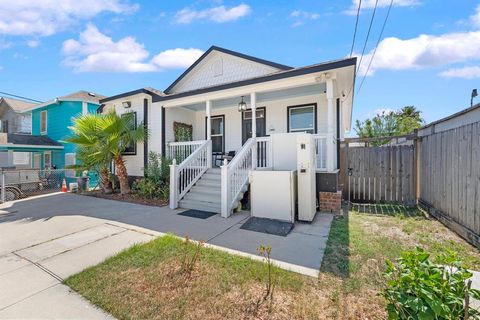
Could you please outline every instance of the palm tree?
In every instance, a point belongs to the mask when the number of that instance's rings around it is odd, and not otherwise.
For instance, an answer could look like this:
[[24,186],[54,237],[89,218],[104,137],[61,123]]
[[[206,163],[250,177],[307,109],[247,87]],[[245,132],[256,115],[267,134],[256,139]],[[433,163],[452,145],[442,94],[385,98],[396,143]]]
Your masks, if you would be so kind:
[[102,139],[102,116],[98,114],[87,114],[80,117],[73,119],[73,126],[68,127],[72,133],[71,137],[66,138],[65,141],[77,145],[76,153],[79,164],[70,167],[73,169],[82,170],[89,170],[97,171],[99,174],[101,187],[104,193],[109,194],[113,192],[112,186],[109,177],[109,166],[112,160],[112,156],[104,146]]
[[128,175],[123,156],[123,152],[131,145],[145,140],[147,133],[143,125],[136,126],[134,114],[133,112],[126,113],[122,115],[118,115],[114,111],[104,114],[100,117],[101,137],[101,141],[105,150],[111,155],[115,166],[120,185],[120,190],[121,194],[129,194],[131,191],[128,181]]

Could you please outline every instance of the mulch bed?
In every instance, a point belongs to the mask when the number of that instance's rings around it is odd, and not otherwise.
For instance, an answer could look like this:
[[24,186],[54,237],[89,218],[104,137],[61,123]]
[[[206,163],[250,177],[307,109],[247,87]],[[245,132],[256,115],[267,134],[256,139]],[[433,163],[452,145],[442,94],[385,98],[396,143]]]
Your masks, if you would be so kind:
[[122,195],[118,193],[108,194],[104,194],[100,191],[89,191],[81,194],[83,195],[112,200],[120,201],[139,204],[145,205],[162,207],[167,205],[169,201],[161,199],[149,199],[143,198],[134,194]]

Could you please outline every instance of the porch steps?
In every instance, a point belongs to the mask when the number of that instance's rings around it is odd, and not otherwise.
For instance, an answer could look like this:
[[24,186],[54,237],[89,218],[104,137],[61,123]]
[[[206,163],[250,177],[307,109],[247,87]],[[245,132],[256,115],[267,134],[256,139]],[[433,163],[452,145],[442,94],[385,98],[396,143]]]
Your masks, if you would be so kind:
[[203,175],[184,197],[183,199],[179,201],[179,207],[187,209],[194,209],[212,212],[221,213],[221,170],[216,168],[211,168]]

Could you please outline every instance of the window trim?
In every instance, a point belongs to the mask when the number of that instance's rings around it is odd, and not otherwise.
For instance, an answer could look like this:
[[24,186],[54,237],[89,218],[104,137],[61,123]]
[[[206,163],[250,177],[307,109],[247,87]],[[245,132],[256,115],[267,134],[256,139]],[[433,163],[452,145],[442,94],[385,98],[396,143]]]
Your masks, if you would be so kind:
[[[128,156],[133,155],[137,155],[137,142],[134,142],[133,147],[134,150],[132,151],[126,151],[122,152],[122,155]],[[128,111],[121,114],[121,116],[124,116],[126,114],[133,113],[134,119],[134,129],[137,129],[138,126],[137,121],[138,121],[137,116],[137,112],[135,111]]]
[[300,130],[302,130],[306,131],[311,129],[304,128],[306,129],[295,129],[295,131],[291,131],[290,124],[290,110],[299,108],[312,107],[314,112],[314,130],[313,134],[316,134],[318,129],[318,122],[317,107],[317,103],[308,103],[306,104],[287,106],[287,132],[303,132]]
[[[40,134],[43,135],[47,135],[48,129],[48,114],[47,110],[44,110],[40,111]],[[42,115],[45,114],[45,129],[46,130],[42,131]]]

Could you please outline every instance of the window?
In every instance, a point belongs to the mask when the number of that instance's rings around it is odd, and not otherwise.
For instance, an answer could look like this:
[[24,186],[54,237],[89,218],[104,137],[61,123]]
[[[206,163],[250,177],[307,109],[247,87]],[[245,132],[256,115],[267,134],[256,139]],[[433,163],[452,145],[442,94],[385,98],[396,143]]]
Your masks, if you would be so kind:
[[4,133],[8,133],[8,121],[6,120],[1,120],[0,123],[0,132]]
[[[217,153],[224,153],[224,116],[222,115],[220,116],[212,116],[211,119],[211,134],[212,148],[212,152]],[[205,131],[207,137],[207,132],[205,129]],[[209,118],[206,118],[206,122],[207,120]]]
[[47,134],[47,111],[45,110],[46,111],[41,111],[40,116],[40,132],[42,135]]
[[309,104],[307,105],[291,106],[287,108],[288,112],[288,132],[297,132],[316,133],[317,126],[316,123],[316,104]]
[[28,165],[30,162],[30,152],[13,152],[13,164],[16,165]]
[[[137,145],[135,141],[127,146],[122,154],[125,155],[136,155],[136,149]],[[122,114],[122,117],[133,114],[133,126],[132,130],[136,129],[137,127],[137,113],[135,112],[129,112]]]

